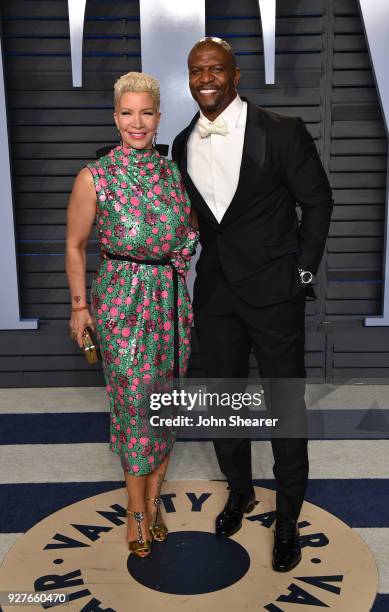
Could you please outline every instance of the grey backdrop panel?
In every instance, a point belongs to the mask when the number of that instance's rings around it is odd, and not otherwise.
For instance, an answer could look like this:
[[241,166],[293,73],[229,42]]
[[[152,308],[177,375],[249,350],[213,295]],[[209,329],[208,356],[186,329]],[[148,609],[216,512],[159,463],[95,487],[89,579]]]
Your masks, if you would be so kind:
[[[312,133],[334,187],[335,207],[328,244],[318,278],[318,301],[307,301],[307,337],[306,360],[308,375],[330,381],[355,376],[389,376],[389,330],[364,328],[364,317],[381,313],[382,264],[387,156],[387,141],[357,2],[353,0],[277,0],[275,84],[266,87],[258,0],[206,0],[206,34],[225,37],[235,48],[242,71],[241,95],[278,112],[301,115]],[[83,89],[72,88],[67,0],[36,1],[16,0],[3,7],[2,26],[14,187],[16,233],[22,318],[40,318],[40,330],[0,332],[0,384],[4,386],[55,386],[104,384],[100,368],[88,366],[68,337],[69,299],[64,271],[65,212],[69,192],[77,170],[94,157],[96,149],[115,143],[116,133],[111,121],[113,81],[125,71],[141,69],[138,2],[87,0],[84,32]],[[88,248],[87,269],[88,287],[97,264],[97,249],[93,234]],[[190,375],[200,376],[203,368],[194,336]],[[250,362],[252,374],[256,375],[254,358]]]

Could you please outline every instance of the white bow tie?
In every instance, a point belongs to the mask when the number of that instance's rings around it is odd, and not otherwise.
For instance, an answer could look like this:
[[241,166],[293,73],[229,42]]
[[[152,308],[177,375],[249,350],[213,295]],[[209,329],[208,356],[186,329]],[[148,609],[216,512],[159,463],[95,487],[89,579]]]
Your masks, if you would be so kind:
[[198,123],[198,128],[201,138],[205,138],[212,134],[216,134],[224,136],[228,135],[228,127],[226,121],[222,117],[218,117],[214,122],[207,121],[209,120],[203,118],[199,118]]

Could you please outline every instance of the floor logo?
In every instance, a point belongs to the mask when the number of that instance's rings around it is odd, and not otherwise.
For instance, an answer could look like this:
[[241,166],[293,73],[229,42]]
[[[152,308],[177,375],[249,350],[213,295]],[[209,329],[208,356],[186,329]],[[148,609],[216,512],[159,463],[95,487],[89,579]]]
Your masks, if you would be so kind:
[[[368,612],[376,596],[378,580],[375,562],[369,549],[356,533],[334,516],[308,502],[304,504],[300,525],[304,559],[292,572],[277,575],[270,567],[273,538],[275,492],[256,486],[256,497],[259,503],[251,514],[245,516],[243,528],[232,538],[217,538],[213,533],[214,518],[223,506],[226,498],[225,483],[204,481],[178,481],[165,483],[163,496],[166,520],[170,533],[167,542],[154,544],[149,559],[139,559],[128,554],[125,541],[125,518],[126,496],[125,489],[118,489],[89,498],[64,508],[37,524],[18,540],[6,557],[0,569],[1,591],[67,591],[71,602],[55,607],[68,612],[117,612],[163,610],[213,611],[219,609],[228,612],[263,610],[278,612],[318,610],[325,608],[340,612],[349,609],[355,612]],[[5,605],[2,610],[12,612],[13,607]]]

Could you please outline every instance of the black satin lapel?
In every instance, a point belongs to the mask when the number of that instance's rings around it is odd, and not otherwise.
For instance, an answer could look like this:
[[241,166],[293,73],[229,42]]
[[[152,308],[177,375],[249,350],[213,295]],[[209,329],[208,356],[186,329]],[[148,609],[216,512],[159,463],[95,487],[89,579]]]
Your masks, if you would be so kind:
[[258,165],[260,169],[263,169],[265,163],[266,151],[266,133],[264,125],[263,114],[260,108],[253,104],[248,102],[246,127],[244,145],[244,152]]
[[188,126],[186,130],[180,162],[180,171],[186,173],[187,171],[187,145],[189,137],[192,132],[195,125],[199,117],[199,113],[198,111]]

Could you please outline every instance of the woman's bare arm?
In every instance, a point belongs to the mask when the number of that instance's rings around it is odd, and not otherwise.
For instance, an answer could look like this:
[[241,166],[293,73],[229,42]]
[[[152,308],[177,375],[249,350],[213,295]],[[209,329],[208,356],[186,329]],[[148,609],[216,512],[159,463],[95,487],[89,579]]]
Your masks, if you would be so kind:
[[[70,290],[72,307],[80,307],[87,304],[86,293],[86,247],[96,213],[96,194],[92,175],[89,169],[85,168],[80,171],[75,180],[69,201],[67,215],[66,262],[66,270]],[[87,325],[93,325],[89,310],[73,313],[70,322],[70,328],[77,330],[77,340],[80,346],[82,345],[82,332]]]

